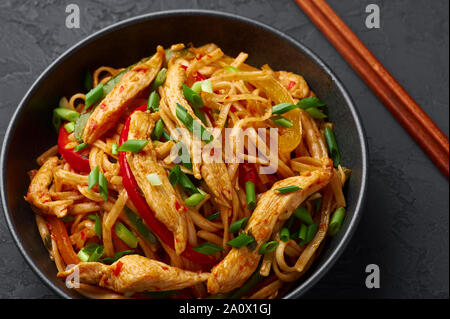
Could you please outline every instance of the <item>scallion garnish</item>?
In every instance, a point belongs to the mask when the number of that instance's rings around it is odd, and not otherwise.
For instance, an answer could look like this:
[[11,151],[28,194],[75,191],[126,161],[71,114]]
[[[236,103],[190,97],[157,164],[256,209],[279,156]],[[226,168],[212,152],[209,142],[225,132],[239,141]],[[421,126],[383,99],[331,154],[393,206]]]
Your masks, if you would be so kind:
[[94,230],[98,238],[101,239],[102,237],[102,223],[100,217],[97,215],[89,215],[88,218],[94,221],[95,221],[95,223]]
[[285,118],[281,116],[273,116],[275,117],[271,117],[272,122],[273,122],[277,125],[286,128],[292,127],[294,124],[292,122]]
[[317,108],[308,108],[310,109],[306,109],[306,111],[312,118],[319,119],[323,119],[327,117],[322,111]]
[[55,108],[53,112],[54,112],[55,115],[61,119],[71,122],[75,122],[79,118],[80,114],[77,112],[73,110],[65,108]]
[[272,114],[283,114],[292,110],[298,107],[299,106],[289,103],[281,103],[272,107]]
[[116,144],[112,144],[112,154],[114,155],[118,155],[118,145]]
[[247,208],[251,211],[253,211],[256,206],[256,199],[255,186],[253,182],[249,181],[247,181],[245,185],[246,193],[246,202]]
[[75,124],[74,132],[74,136],[77,141],[81,143],[83,142],[83,133],[87,122],[91,114],[91,112],[87,112],[81,114]]
[[155,140],[159,140],[161,137],[163,133],[164,127],[164,123],[162,119],[159,119],[156,123],[152,134]]
[[288,186],[276,189],[275,190],[282,194],[290,193],[291,192],[302,190],[303,189],[297,186],[293,185],[292,186]]
[[78,152],[88,147],[90,145],[83,143],[79,143],[81,144],[76,145],[74,149],[73,148],[74,152]]
[[206,218],[211,221],[217,218],[221,215],[221,212],[219,211],[217,212],[216,212],[207,217]]
[[138,240],[136,236],[124,225],[120,222],[116,222],[115,228],[115,232],[118,237],[128,246],[132,248],[136,248],[138,244]]
[[153,86],[152,85],[153,90],[155,90],[165,82],[167,73],[167,69],[166,68],[162,68],[157,74],[154,81]]
[[152,109],[154,113],[155,112],[159,111],[160,99],[160,98],[157,92],[155,91],[153,91],[149,96],[147,110],[148,110]]
[[81,261],[86,262],[95,262],[99,260],[103,255],[104,253],[104,249],[103,245],[100,245],[96,243],[91,243],[80,250],[77,254]]
[[101,195],[106,202],[108,195],[108,182],[106,178],[101,171],[99,171],[98,186],[100,195]]
[[249,219],[249,217],[245,217],[232,223],[229,228],[228,231],[228,233],[235,233],[244,228],[245,228],[246,225]]
[[195,193],[189,197],[185,199],[185,204],[188,206],[192,207],[196,206],[202,202],[204,200],[205,196],[199,193]]
[[299,206],[293,213],[293,215],[308,225],[311,225],[313,222],[312,218],[308,210],[305,208],[301,206]]
[[298,236],[296,236],[300,239],[300,243],[301,245],[305,243],[307,238],[307,234],[308,228],[305,224],[301,224],[300,228],[298,232]]
[[314,199],[314,209],[316,214],[318,213],[322,205],[322,202],[323,198],[321,197]]
[[193,250],[203,254],[210,255],[215,254],[221,251],[223,251],[223,247],[218,246],[214,244],[207,242],[200,244],[193,248]]
[[318,223],[314,223],[310,225],[309,224],[307,231],[306,239],[306,243],[307,243],[311,242],[314,238],[317,232],[319,224]]
[[137,153],[139,152],[148,144],[149,140],[128,140],[122,144],[119,148],[118,151],[123,151]]
[[328,235],[332,236],[336,235],[339,231],[340,229],[345,216],[345,208],[341,207],[340,207],[332,215],[328,230]]
[[182,171],[180,166],[178,165],[177,165],[170,171],[169,176],[169,180],[173,186],[177,185],[178,183],[190,193],[190,194],[199,193],[199,192],[197,188],[192,182],[188,176]]
[[152,185],[154,186],[158,186],[162,185],[162,182],[157,173],[151,173],[146,176],[147,181]]
[[290,238],[290,232],[288,228],[282,228],[282,230],[280,232],[280,237],[281,241],[286,242],[288,242]]
[[202,91],[210,93],[213,93],[212,88],[211,82],[208,78],[207,80],[199,81],[195,82],[192,86],[191,89],[198,94]]
[[264,255],[264,254],[272,252],[278,247],[279,243],[278,241],[271,241],[267,242],[261,246],[258,252],[260,253],[258,254]]
[[75,123],[73,122],[69,122],[64,125],[64,126],[66,130],[68,133],[72,133],[73,132],[75,127]]
[[152,244],[157,245],[158,241],[156,237],[138,216],[138,215],[133,212],[129,207],[125,206],[124,209],[126,214],[130,221],[142,237],[143,238]]
[[176,114],[177,118],[184,124],[189,131],[194,133],[196,135],[201,138],[201,140],[205,141],[208,143],[212,141],[213,140],[213,136],[199,123],[198,127],[199,125],[200,130],[196,129],[194,129],[194,120],[193,118],[184,107],[177,103]]
[[83,85],[84,83],[84,88],[86,92],[90,91],[93,87],[93,77],[91,72],[87,71],[84,78]]
[[239,299],[246,294],[260,282],[263,277],[264,279],[264,277],[260,275],[260,266],[259,264],[257,268],[250,278],[246,281],[244,285],[243,285],[233,293],[230,297],[230,299]]
[[250,235],[245,233],[241,233],[240,235],[229,241],[226,243],[229,245],[236,248],[240,248],[248,245],[254,242],[256,242],[255,241],[254,237]]
[[91,190],[97,183],[98,185],[99,175],[99,166],[96,166],[95,168],[90,171],[88,178],[88,190]]
[[326,126],[325,129],[324,134],[327,145],[334,165],[336,167],[339,165],[341,156],[338,147],[335,137],[335,136],[332,130],[329,126]]
[[96,87],[92,89],[86,94],[85,99],[85,108],[83,109],[88,109],[90,106],[94,104],[98,101],[103,98],[104,94],[104,88],[102,83],[101,83],[96,86]]
[[203,107],[203,101],[200,95],[196,92],[183,83],[182,85],[183,93],[185,97],[195,108],[199,108]]
[[310,108],[315,108],[323,106],[325,106],[325,104],[316,97],[314,96],[312,97],[310,97],[302,99],[297,103],[297,106],[302,109],[306,110]]

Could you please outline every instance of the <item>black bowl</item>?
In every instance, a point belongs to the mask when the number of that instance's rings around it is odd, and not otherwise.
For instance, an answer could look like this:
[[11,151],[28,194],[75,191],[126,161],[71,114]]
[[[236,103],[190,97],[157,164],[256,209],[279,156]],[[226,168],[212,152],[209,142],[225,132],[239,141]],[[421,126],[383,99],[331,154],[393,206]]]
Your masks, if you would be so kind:
[[34,214],[24,199],[29,182],[26,172],[36,167],[35,158],[44,150],[56,143],[56,135],[51,125],[51,111],[57,104],[61,96],[68,96],[82,89],[82,80],[86,69],[93,69],[102,65],[122,67],[131,64],[143,57],[153,54],[157,44],[168,45],[180,42],[200,45],[210,42],[218,44],[228,55],[235,56],[242,50],[249,54],[249,63],[257,67],[267,63],[274,69],[292,71],[303,75],[316,94],[328,105],[329,116],[335,125],[335,131],[343,158],[343,165],[352,168],[353,172],[346,188],[348,204],[348,213],[340,233],[328,241],[318,260],[285,297],[290,298],[299,297],[325,274],[339,257],[353,234],[361,215],[366,191],[367,177],[367,148],[361,121],[350,97],[339,80],[323,62],[306,47],[280,32],[260,23],[234,15],[202,10],[182,10],[148,14],[129,19],[102,30],[73,46],[47,68],[35,82],[22,100],[13,116],[5,137],[1,157],[2,174],[1,179],[2,203],[9,228],[21,252],[31,267],[47,285],[63,297],[70,298],[81,297],[74,291],[66,288],[65,283],[56,277],[57,270],[44,248],[34,221]]

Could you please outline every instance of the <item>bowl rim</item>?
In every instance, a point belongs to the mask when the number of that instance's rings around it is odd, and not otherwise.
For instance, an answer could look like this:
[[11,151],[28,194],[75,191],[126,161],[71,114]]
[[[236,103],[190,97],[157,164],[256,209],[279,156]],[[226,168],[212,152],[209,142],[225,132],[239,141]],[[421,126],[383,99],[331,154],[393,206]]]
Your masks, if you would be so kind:
[[57,66],[68,58],[76,51],[102,36],[133,24],[165,17],[182,16],[208,16],[228,19],[257,27],[274,34],[290,43],[318,64],[321,69],[328,74],[341,93],[349,109],[356,126],[359,141],[362,153],[361,157],[362,165],[360,186],[353,217],[337,245],[322,265],[317,268],[309,277],[289,293],[282,299],[293,299],[301,296],[313,286],[327,273],[344,251],[354,233],[360,220],[366,197],[368,178],[368,150],[366,136],[359,113],[355,106],[351,97],[340,80],[330,68],[312,51],[306,46],[285,33],[258,21],[232,13],[200,9],[178,9],[160,11],[134,16],[112,24],[82,39],[65,51],[45,69],[33,83],[19,103],[12,116],[4,137],[1,154],[0,164],[1,170],[0,191],[3,210],[9,230],[19,250],[31,268],[46,285],[60,296],[67,299],[72,299],[73,297],[56,285],[46,276],[27,252],[13,224],[6,194],[6,182],[5,178],[6,164],[6,159],[9,149],[12,134],[17,124],[17,118],[34,92],[39,87],[41,83]]

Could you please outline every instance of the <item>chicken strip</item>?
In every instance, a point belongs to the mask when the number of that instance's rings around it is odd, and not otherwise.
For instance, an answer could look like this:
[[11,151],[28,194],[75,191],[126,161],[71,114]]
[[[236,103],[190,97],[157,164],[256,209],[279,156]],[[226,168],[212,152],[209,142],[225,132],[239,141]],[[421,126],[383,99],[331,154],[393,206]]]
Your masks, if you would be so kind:
[[[174,235],[175,252],[179,255],[185,250],[187,242],[187,232],[186,209],[180,196],[174,189],[170,182],[165,170],[157,160],[157,155],[150,141],[140,153],[127,153],[127,160],[139,186],[142,191],[149,206],[155,213],[156,218],[164,224]],[[146,112],[136,111],[131,116],[128,139],[143,140],[149,139],[154,126],[154,120],[152,115]],[[151,185],[146,176],[150,174],[157,174],[162,185]]]
[[58,157],[54,156],[47,159],[47,160],[41,167],[31,181],[25,200],[39,209],[42,213],[56,216],[61,218],[67,215],[67,207],[72,204],[74,200],[59,200],[53,201],[51,197],[48,189],[53,179],[53,172],[59,163]]
[[96,262],[81,262],[74,267],[67,271],[57,273],[58,277],[65,278],[75,272],[79,272],[80,282],[107,288],[119,293],[132,293],[148,291],[158,291],[177,290],[193,286],[208,279],[210,273],[197,273],[170,266],[161,262],[138,255],[128,255],[121,258],[111,265],[107,265]]
[[122,114],[132,100],[154,80],[164,61],[165,55],[164,49],[158,45],[156,54],[149,60],[137,64],[129,71],[124,74],[119,82],[114,88],[100,103],[89,118],[84,129],[83,139],[86,144],[91,144],[95,141],[115,125]]
[[[179,104],[186,109],[195,120],[200,121],[194,113],[187,100],[186,100],[182,91],[182,85],[186,78],[186,73],[182,65],[187,62],[181,58],[176,60],[172,60],[169,64],[166,81],[164,85],[163,96],[166,102],[162,104],[162,107],[170,108],[167,113],[171,113],[173,119],[176,119],[179,127],[184,127],[184,124],[177,117],[176,112],[177,104]],[[214,161],[207,162],[203,161],[200,169],[201,177],[204,179],[207,185],[214,196],[214,200],[219,204],[226,207],[231,207],[232,195],[231,191],[232,189],[231,180],[226,166],[221,159],[214,158]],[[194,165],[198,164],[193,160]],[[199,178],[200,176],[195,176]]]
[[[311,172],[311,176],[300,176],[290,177],[275,183],[270,190],[262,195],[245,229],[245,233],[250,233],[255,239],[257,245],[253,250],[246,246],[239,249],[233,248],[225,258],[218,264],[213,269],[207,283],[208,292],[212,294],[219,293],[228,292],[244,284],[246,281],[256,269],[261,256],[258,252],[261,245],[268,241],[280,214],[287,214],[288,216],[308,197],[328,184],[333,173],[332,161],[327,158],[322,160],[324,165],[324,169]],[[296,185],[303,190],[281,194],[276,189],[283,187]]]

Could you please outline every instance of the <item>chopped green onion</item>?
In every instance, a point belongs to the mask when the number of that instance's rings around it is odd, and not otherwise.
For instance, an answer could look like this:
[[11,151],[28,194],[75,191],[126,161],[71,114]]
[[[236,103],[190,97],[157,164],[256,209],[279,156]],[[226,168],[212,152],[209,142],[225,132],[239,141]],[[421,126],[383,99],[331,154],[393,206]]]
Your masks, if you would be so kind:
[[292,110],[298,107],[299,106],[289,103],[281,103],[272,107],[272,114],[283,114]]
[[169,180],[173,186],[177,185],[178,183],[184,188],[188,190],[190,194],[199,193],[198,189],[197,188],[192,182],[188,176],[182,171],[180,166],[178,165],[177,165],[170,171],[169,176]]
[[156,245],[158,242],[157,238],[155,236],[150,230],[138,216],[138,215],[133,212],[129,207],[125,206],[124,209],[126,214],[130,221],[142,237],[143,238],[152,244]]
[[260,247],[259,252],[260,255],[264,255],[264,254],[272,252],[278,247],[279,243],[278,241],[270,241],[268,242],[267,242]]
[[99,176],[99,166],[97,166],[89,173],[88,180],[88,190],[91,190],[94,185],[98,184]]
[[146,178],[151,185],[156,186],[162,185],[162,182],[158,175],[159,174],[153,173],[146,175]]
[[162,135],[164,128],[164,123],[162,119],[161,118],[156,122],[155,127],[152,134],[155,140],[159,140]]
[[82,249],[77,254],[81,261],[86,262],[95,262],[97,261],[103,256],[104,252],[104,247],[101,245],[95,243],[91,243]]
[[111,92],[120,81],[123,75],[128,72],[131,68],[133,66],[131,66],[126,69],[122,71],[109,80],[104,86],[103,89],[103,97],[104,97]]
[[172,139],[168,132],[164,129],[163,130],[162,137],[167,141],[173,140]]
[[293,215],[308,225],[311,225],[313,222],[312,218],[308,210],[305,208],[301,206],[299,206],[293,213]]
[[290,238],[290,232],[288,228],[283,228],[280,233],[280,237],[281,241],[286,242],[288,242]]
[[299,238],[299,231],[297,231],[290,234],[290,239],[294,239],[294,240],[298,238]]
[[292,186],[288,186],[276,189],[276,191],[277,191],[282,194],[298,191],[299,191],[303,189],[297,186],[293,185]]
[[207,242],[205,242],[193,248],[193,250],[203,254],[210,255],[215,254],[221,251],[223,251],[223,247],[218,246],[214,244]]
[[327,145],[334,165],[336,167],[339,165],[341,156],[338,148],[334,133],[333,133],[332,129],[328,126],[326,126],[325,129],[324,134]]
[[94,230],[99,239],[103,238],[102,237],[102,223],[100,217],[97,215],[89,215],[88,218],[95,221],[95,223]]
[[325,104],[316,97],[314,96],[312,97],[304,98],[297,103],[297,106],[302,109],[306,110],[310,108],[315,108],[323,106],[325,106]]
[[240,229],[245,228],[246,225],[249,219],[249,217],[245,217],[232,223],[229,228],[228,233],[235,233],[239,231]]
[[153,90],[155,90],[165,82],[167,73],[167,69],[166,68],[162,68],[157,74],[154,81],[153,86],[152,85]]
[[179,291],[175,290],[170,290],[166,291],[151,291],[143,292],[143,294],[152,299],[167,299],[172,296],[179,294]]
[[102,83],[101,83],[96,86],[96,87],[92,89],[86,94],[85,99],[85,109],[87,109],[92,105],[99,101],[99,100],[103,98],[104,94],[104,88]]
[[295,220],[295,216],[294,215],[290,215],[292,216],[285,222],[284,227],[288,229],[290,231]]
[[114,155],[118,155],[118,145],[114,143],[113,145],[112,143],[112,154]]
[[153,91],[149,96],[147,110],[148,110],[152,109],[154,113],[155,112],[159,111],[160,99],[160,98],[157,92],[155,91]]
[[52,123],[54,127],[57,132],[59,131],[61,126],[61,122],[62,122],[60,117],[54,112],[52,114]]
[[80,115],[78,112],[65,108],[55,108],[53,112],[54,112],[55,115],[64,120],[65,120],[72,122],[76,122]]
[[177,103],[176,114],[177,118],[183,123],[190,132],[192,132],[201,138],[201,140],[205,141],[209,143],[213,140],[213,136],[200,124],[199,126],[200,128],[200,132],[197,131],[199,130],[194,130],[194,120],[193,118],[184,107]]
[[80,143],[82,144],[78,144],[77,146],[74,147],[76,148],[72,149],[76,152],[78,152],[88,147],[89,145],[84,143]]
[[255,240],[253,236],[243,233],[240,234],[240,235],[229,241],[226,243],[229,245],[236,248],[240,248],[248,245],[254,242],[255,242]]
[[285,118],[281,116],[273,116],[275,117],[271,117],[272,122],[273,122],[277,125],[286,128],[292,127],[294,124],[292,122]]
[[207,125],[206,116],[204,112],[200,109],[196,108],[193,109],[195,115],[200,119],[203,124]]
[[322,111],[317,108],[308,108],[310,109],[306,109],[306,111],[312,118],[319,119],[323,119],[327,117]]
[[310,225],[309,225],[307,230],[306,241],[307,243],[311,242],[314,238],[317,232],[319,224],[318,223],[314,223]]
[[99,192],[102,197],[106,202],[108,195],[108,182],[106,178],[103,174],[103,173],[99,171],[99,175],[98,184]]
[[172,168],[169,173],[169,180],[172,185],[175,186],[178,184],[180,177],[181,171],[181,167],[178,165],[174,165],[176,166]]
[[298,235],[297,237],[301,240],[300,243],[300,245],[304,244],[306,242],[307,236],[308,227],[304,224],[301,224],[301,226],[299,230]]
[[73,122],[69,122],[64,125],[64,126],[66,130],[68,133],[72,133],[73,132],[75,127],[75,123]]
[[205,196],[199,193],[196,193],[185,199],[185,204],[188,206],[192,207],[196,206],[202,202],[204,200]]
[[195,108],[199,108],[203,107],[203,101],[200,95],[183,83],[182,85],[183,91],[183,93],[185,97]]
[[336,235],[339,231],[341,227],[343,221],[345,217],[345,208],[341,207],[340,207],[332,215],[328,230],[328,235],[332,236]]
[[136,253],[135,252],[134,250],[124,250],[126,251],[122,251],[116,252],[112,258],[104,258],[100,260],[100,262],[105,264],[109,264],[109,265],[115,262],[124,256],[132,254]]
[[225,69],[226,71],[231,73],[236,72],[240,72],[242,71],[237,68],[232,66],[225,66]]
[[210,93],[213,93],[212,88],[211,82],[208,78],[207,80],[199,81],[195,82],[192,86],[191,89],[198,94],[202,91]]
[[91,90],[93,87],[93,78],[92,73],[88,71],[89,72],[86,72],[83,83],[85,91],[87,92]]
[[247,181],[245,185],[246,193],[246,202],[247,208],[251,211],[253,211],[256,206],[256,199],[255,186],[253,182],[249,181]]
[[207,217],[206,218],[211,221],[215,219],[221,215],[221,212],[219,211],[217,212],[216,212]]
[[118,151],[123,151],[137,153],[139,152],[148,144],[149,140],[128,140],[122,144],[119,148]]
[[89,118],[91,114],[91,112],[86,112],[88,113],[82,113],[79,117],[75,124],[74,135],[77,141],[81,143],[83,140],[84,129]]
[[128,246],[132,248],[136,248],[138,244],[138,240],[136,236],[125,226],[120,222],[116,222],[115,228],[115,232],[118,237]]

